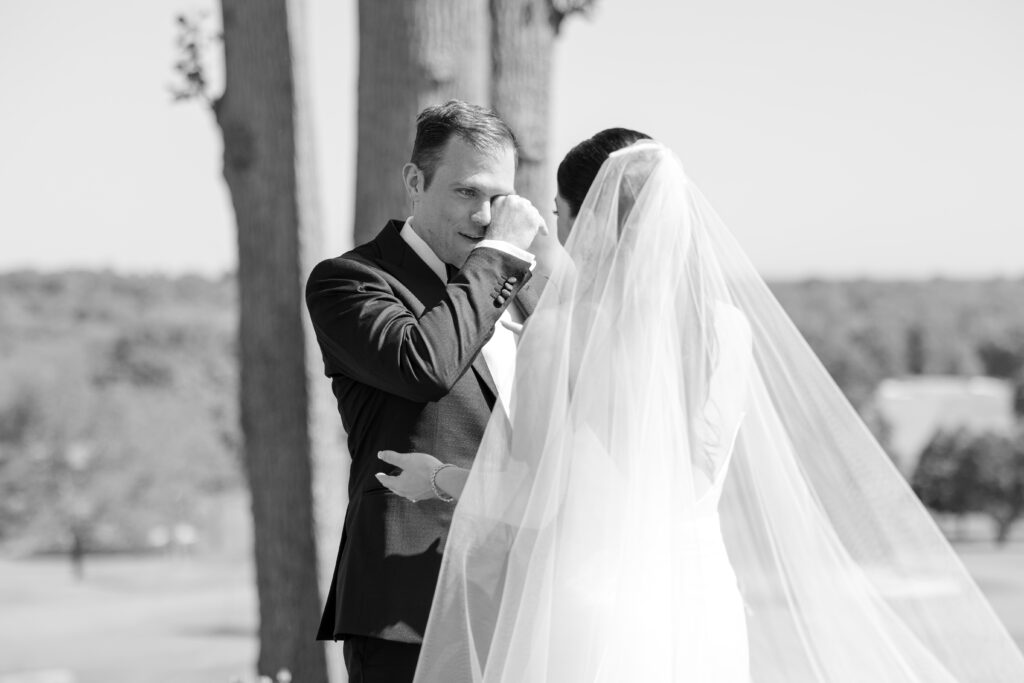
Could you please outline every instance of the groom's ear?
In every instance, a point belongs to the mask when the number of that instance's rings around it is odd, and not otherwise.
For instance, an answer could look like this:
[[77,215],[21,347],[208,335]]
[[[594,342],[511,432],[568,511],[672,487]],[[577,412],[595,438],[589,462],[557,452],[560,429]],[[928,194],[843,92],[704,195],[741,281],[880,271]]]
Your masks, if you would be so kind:
[[403,168],[403,179],[407,194],[411,201],[415,201],[424,190],[424,182],[425,178],[423,173],[416,164],[409,162]]

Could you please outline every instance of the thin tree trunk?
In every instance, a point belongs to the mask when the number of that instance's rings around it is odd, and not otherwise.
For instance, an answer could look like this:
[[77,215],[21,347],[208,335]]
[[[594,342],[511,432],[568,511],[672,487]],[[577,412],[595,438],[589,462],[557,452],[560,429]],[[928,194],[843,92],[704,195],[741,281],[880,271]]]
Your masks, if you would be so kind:
[[1015,518],[996,518],[996,525],[997,529],[996,538],[996,546],[1003,547],[1008,539],[1011,530],[1015,521]]
[[354,241],[359,244],[375,236],[389,218],[404,219],[410,210],[401,179],[401,167],[408,162],[414,137],[416,117],[423,108],[455,98],[486,105],[489,72],[487,6],[485,0],[359,0],[358,136]]
[[307,144],[298,139],[305,132],[289,33],[290,20],[288,0],[222,0],[226,75],[225,93],[214,107],[224,140],[224,174],[232,197],[238,231],[240,394],[243,447],[254,521],[254,546],[260,619],[258,672],[272,676],[283,667],[304,683],[327,681],[324,648],[314,640],[320,609],[311,476],[310,397],[302,289],[308,267],[304,261],[317,237]]
[[[310,319],[303,304],[302,320],[305,343],[314,511],[314,527],[318,564],[319,603],[315,614],[319,615],[323,600],[329,590],[348,500],[349,453],[330,381],[325,377],[322,356]],[[293,0],[289,6],[293,9],[290,15],[291,36],[303,36],[302,40],[293,41],[292,50],[295,98],[295,119],[297,150],[297,170],[298,204],[304,225],[299,232],[303,284],[313,266],[325,257],[323,228],[319,212],[318,182],[315,174],[316,140],[312,124],[312,107],[305,46],[307,42],[302,0]],[[328,679],[336,683],[347,681],[338,646],[331,650],[328,645]]]
[[[309,316],[305,313],[303,285],[302,290],[302,314],[307,376],[315,545],[318,563],[318,616],[330,586],[348,500],[349,453],[330,381],[325,377],[322,356]],[[290,35],[302,38],[291,43],[295,104],[294,113],[296,149],[297,196],[303,225],[299,232],[302,286],[311,270],[323,257],[325,241],[320,213],[319,184],[316,175],[316,138],[312,123],[312,99],[307,56],[308,33],[305,28],[305,0],[290,0]],[[347,682],[339,647],[327,648],[327,679],[336,683]]]

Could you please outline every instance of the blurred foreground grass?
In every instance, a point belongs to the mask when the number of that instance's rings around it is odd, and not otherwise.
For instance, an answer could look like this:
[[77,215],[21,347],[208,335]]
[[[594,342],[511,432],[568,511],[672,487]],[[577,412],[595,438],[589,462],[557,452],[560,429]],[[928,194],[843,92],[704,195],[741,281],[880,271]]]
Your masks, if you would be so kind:
[[1020,648],[1024,650],[1024,542],[1016,541],[998,549],[986,542],[962,543],[955,546],[963,562],[984,593]]
[[[246,561],[194,557],[92,557],[87,560],[84,581],[74,581],[67,559],[0,560],[0,683],[185,683],[226,682],[233,677],[244,676],[250,681],[256,656],[256,605],[252,569]],[[1024,648],[1024,542],[1018,540],[999,550],[985,541],[957,545],[962,558],[1019,645]]]
[[70,683],[183,683],[226,682],[233,677],[251,678],[256,656],[256,601],[252,571],[247,562],[179,557],[87,557],[83,581],[75,581],[66,558],[0,561],[0,683],[18,683],[38,680],[14,674],[50,670],[52,680]]

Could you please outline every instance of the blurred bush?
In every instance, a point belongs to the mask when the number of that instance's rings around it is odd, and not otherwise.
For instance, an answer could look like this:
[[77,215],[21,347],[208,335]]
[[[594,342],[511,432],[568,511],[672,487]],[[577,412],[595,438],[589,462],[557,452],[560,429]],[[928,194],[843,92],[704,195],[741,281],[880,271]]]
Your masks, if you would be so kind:
[[199,278],[123,277],[107,273],[72,272],[55,274],[17,273],[0,276],[0,452],[0,544],[22,552],[83,548],[87,551],[146,549],[153,528],[187,525],[200,531],[210,526],[216,510],[210,495],[240,488],[234,347],[234,288],[229,280],[210,281]]
[[951,431],[939,431],[924,449],[912,478],[912,487],[924,504],[935,511],[961,518],[970,513],[981,513],[991,517],[995,526],[995,538],[998,544],[1005,543],[1015,522],[1024,514],[1024,436],[1020,433],[1010,436],[1000,434],[958,429]]

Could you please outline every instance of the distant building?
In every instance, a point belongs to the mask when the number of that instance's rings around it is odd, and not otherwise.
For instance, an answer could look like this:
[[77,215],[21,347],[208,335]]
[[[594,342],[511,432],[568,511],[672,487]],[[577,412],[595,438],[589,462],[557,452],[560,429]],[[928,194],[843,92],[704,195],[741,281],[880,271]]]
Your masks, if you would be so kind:
[[885,445],[900,470],[909,477],[913,472],[922,451],[937,430],[965,427],[974,430],[1010,434],[1015,424],[1012,407],[1013,385],[1005,380],[987,377],[935,376],[912,376],[887,379],[881,382],[873,395],[870,412],[885,422]]

